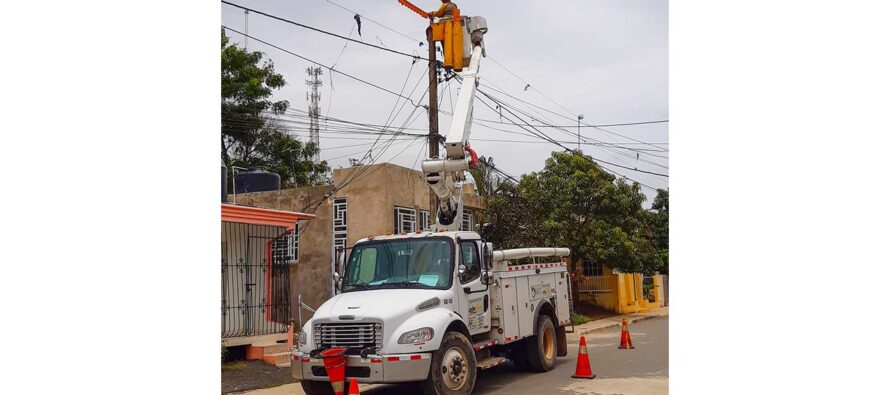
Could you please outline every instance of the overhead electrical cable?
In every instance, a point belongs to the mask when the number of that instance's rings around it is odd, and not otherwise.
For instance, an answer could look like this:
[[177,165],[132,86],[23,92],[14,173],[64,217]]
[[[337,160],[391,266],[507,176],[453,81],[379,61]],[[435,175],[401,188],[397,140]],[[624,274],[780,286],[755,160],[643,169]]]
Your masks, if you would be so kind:
[[[256,13],[277,20],[324,34],[370,47],[412,58],[412,59],[425,60],[419,56],[399,51],[354,39],[321,29],[290,20],[271,14],[256,10],[223,0],[220,1],[223,3],[238,8],[254,13]],[[247,35],[243,35],[246,37],[253,39],[254,38]]]

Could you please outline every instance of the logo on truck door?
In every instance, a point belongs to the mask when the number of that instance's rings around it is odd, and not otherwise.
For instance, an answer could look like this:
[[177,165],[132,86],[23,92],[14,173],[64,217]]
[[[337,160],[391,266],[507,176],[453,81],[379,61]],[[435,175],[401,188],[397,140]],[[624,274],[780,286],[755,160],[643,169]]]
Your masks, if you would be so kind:
[[554,295],[555,291],[549,283],[540,284],[531,286],[530,291],[530,298],[533,299],[544,298]]
[[482,329],[483,321],[484,309],[483,298],[477,298],[469,301],[468,312],[468,326],[471,332],[477,329]]

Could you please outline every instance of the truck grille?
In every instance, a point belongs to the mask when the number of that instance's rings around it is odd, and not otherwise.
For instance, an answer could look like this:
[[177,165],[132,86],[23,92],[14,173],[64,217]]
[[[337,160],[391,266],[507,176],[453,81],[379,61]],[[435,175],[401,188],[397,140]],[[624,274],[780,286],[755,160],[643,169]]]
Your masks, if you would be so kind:
[[318,348],[341,347],[365,349],[363,348],[373,347],[376,353],[382,348],[383,336],[382,324],[371,322],[356,322],[354,323],[318,323],[314,325],[314,340]]

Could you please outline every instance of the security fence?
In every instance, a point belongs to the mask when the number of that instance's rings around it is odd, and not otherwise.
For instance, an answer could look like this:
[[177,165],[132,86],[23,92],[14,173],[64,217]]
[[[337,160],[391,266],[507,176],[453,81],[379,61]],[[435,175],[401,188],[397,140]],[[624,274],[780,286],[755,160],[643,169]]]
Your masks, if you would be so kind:
[[284,333],[291,318],[289,302],[290,287],[289,278],[289,264],[295,261],[297,254],[296,236],[283,227],[249,224],[223,221],[221,225],[222,258],[221,267],[221,325],[223,338]]

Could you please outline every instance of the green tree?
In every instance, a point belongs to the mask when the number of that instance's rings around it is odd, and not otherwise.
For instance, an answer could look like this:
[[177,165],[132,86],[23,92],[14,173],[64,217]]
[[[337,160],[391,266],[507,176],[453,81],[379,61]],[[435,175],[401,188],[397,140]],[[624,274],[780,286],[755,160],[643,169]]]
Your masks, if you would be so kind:
[[669,191],[665,189],[658,189],[652,207],[651,224],[655,245],[662,262],[662,266],[658,269],[662,273],[668,273],[669,225]]
[[329,169],[326,162],[315,164],[312,159],[318,149],[312,144],[304,144],[289,134],[274,121],[274,117],[283,114],[290,106],[286,100],[274,101],[270,99],[274,91],[287,85],[284,77],[276,72],[272,61],[264,58],[263,52],[249,52],[229,42],[229,38],[222,31],[221,38],[221,156],[227,167],[262,167],[266,170],[276,172],[281,176],[284,188],[317,184],[325,181]]
[[571,260],[574,266],[581,258],[587,258],[596,263],[601,263],[624,272],[637,272],[652,273],[662,264],[648,229],[648,212],[641,206],[646,198],[640,191],[640,185],[636,182],[629,184],[623,179],[618,179],[604,170],[588,156],[572,153],[554,152],[546,162],[543,170],[524,175],[519,185],[519,195],[527,200],[526,222],[541,245],[565,246],[571,249]]
[[469,170],[472,176],[478,192],[480,196],[487,198],[495,193],[501,181],[500,179],[494,170],[494,161],[493,157],[480,156],[478,159],[479,161],[477,168]]

